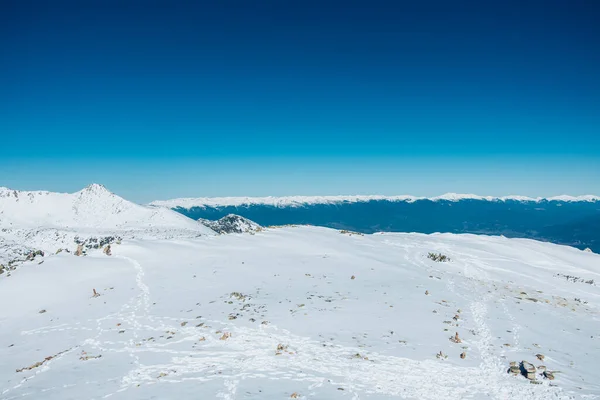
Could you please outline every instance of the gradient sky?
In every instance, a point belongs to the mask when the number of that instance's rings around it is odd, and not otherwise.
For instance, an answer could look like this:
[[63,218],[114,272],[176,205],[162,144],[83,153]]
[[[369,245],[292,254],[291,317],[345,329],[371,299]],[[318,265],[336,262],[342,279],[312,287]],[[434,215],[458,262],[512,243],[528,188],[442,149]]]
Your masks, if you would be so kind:
[[50,1],[0,0],[0,186],[73,192],[92,182],[102,183],[115,192],[139,202],[176,197],[244,195],[391,194],[436,195],[449,191],[494,195],[520,194],[534,196],[600,194],[600,2],[592,0],[498,1],[174,1]]

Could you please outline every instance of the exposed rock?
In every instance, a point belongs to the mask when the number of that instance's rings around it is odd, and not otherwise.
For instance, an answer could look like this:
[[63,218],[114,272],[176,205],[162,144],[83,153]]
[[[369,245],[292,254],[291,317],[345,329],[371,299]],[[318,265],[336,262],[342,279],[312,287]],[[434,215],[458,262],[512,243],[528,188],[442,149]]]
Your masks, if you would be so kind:
[[443,254],[439,253],[438,254],[430,252],[427,257],[428,258],[436,262],[446,262],[450,261],[450,258]]
[[282,354],[282,352],[286,352],[289,346],[281,344],[278,344],[277,349],[275,354],[278,355]]
[[250,296],[246,295],[245,295],[239,292],[232,292],[230,295],[231,298],[234,298],[238,300],[239,301],[246,301],[246,299]]
[[35,257],[39,256],[43,257],[44,256],[44,252],[41,250],[33,250],[27,254],[26,259],[27,261],[31,261],[35,259]]
[[200,223],[220,234],[243,233],[249,233],[253,234],[262,231],[262,227],[254,222],[238,215],[230,214],[220,219],[215,221],[203,219],[198,220]]
[[65,353],[71,349],[69,349],[60,352],[54,355],[46,357],[43,361],[37,362],[27,367],[24,367],[16,370],[17,374],[18,373],[22,372],[26,370],[31,370],[37,368],[41,366],[45,363]]
[[540,361],[544,361],[545,356],[542,354],[536,354],[536,356]]
[[82,245],[82,247],[89,250],[94,249],[102,249],[106,247],[104,246],[109,246],[114,243],[120,244],[121,237],[115,236],[93,237],[89,237],[84,239],[82,239],[78,236],[74,238],[74,242],[79,245]]
[[589,248],[584,249],[585,253],[586,252],[592,253],[593,251]]
[[111,256],[112,252],[111,254],[111,245],[109,244],[105,246],[103,251],[107,256]]
[[535,373],[536,375],[536,369],[534,365],[524,360],[520,362],[520,370],[523,376],[524,375],[527,379],[534,380],[536,379]]
[[462,343],[462,341],[459,336],[458,332],[457,331],[453,337],[450,337],[450,341],[452,341],[454,343]]
[[364,236],[364,234],[362,233],[352,231],[348,230],[340,230],[340,233],[343,234],[348,234],[350,236],[355,235]]
[[519,375],[521,372],[519,365],[514,361],[512,361],[509,368],[508,373],[510,373],[514,375]]
[[550,380],[554,380],[555,379],[554,374],[553,372],[547,370],[543,372],[544,377]]
[[76,256],[82,256],[83,254],[83,245],[78,243],[77,248],[74,254]]
[[461,359],[465,359],[466,357],[466,352],[462,352],[460,355],[460,357]]

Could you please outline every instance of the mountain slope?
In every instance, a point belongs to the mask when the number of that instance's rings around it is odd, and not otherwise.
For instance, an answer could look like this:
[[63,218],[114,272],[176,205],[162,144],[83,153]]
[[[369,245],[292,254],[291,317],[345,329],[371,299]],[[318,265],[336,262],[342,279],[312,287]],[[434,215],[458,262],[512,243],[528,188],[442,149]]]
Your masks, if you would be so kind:
[[[471,399],[550,400],[594,399],[600,396],[600,375],[597,357],[600,353],[598,280],[600,256],[567,247],[527,240],[469,235],[378,234],[360,235],[313,227],[267,229],[254,235],[227,235],[171,240],[124,240],[109,258],[99,251],[80,258],[64,252],[48,258],[43,265],[27,264],[0,283],[0,395],[1,399],[171,399],[397,399],[448,400]],[[511,361],[534,363],[537,386],[523,376],[507,374]],[[451,260],[437,263],[427,257],[429,252],[441,252]],[[544,378],[542,365],[549,371],[555,371],[554,380]]]
[[173,228],[193,230],[202,233],[212,233],[209,229],[193,220],[173,211],[163,208],[144,206],[132,203],[110,192],[103,185],[93,184],[76,193],[71,194],[40,191],[18,191],[0,187],[0,228],[57,228],[74,229],[78,228],[87,229],[120,229]]

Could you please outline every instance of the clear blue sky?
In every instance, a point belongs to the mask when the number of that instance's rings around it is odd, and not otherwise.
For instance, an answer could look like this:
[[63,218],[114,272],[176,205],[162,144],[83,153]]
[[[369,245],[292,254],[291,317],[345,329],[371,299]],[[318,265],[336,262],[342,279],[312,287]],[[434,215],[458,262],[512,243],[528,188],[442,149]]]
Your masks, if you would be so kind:
[[142,202],[158,198],[231,195],[398,194],[434,195],[449,191],[496,195],[600,194],[600,2],[590,0],[536,1],[227,1],[46,1],[6,0],[0,1],[0,187],[73,191],[95,181],[126,197]]

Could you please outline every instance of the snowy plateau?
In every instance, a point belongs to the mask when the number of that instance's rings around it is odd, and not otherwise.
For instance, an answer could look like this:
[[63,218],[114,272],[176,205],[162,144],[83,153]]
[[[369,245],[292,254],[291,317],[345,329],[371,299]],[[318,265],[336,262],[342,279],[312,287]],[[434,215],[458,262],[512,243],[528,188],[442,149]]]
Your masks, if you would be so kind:
[[[534,240],[467,234],[363,233],[312,226],[262,226],[233,218],[218,225],[191,219],[164,207],[136,205],[95,184],[75,194],[0,190],[0,399],[514,399],[600,399],[600,256],[593,252]],[[221,228],[231,226],[244,233],[218,234],[207,225]]]

